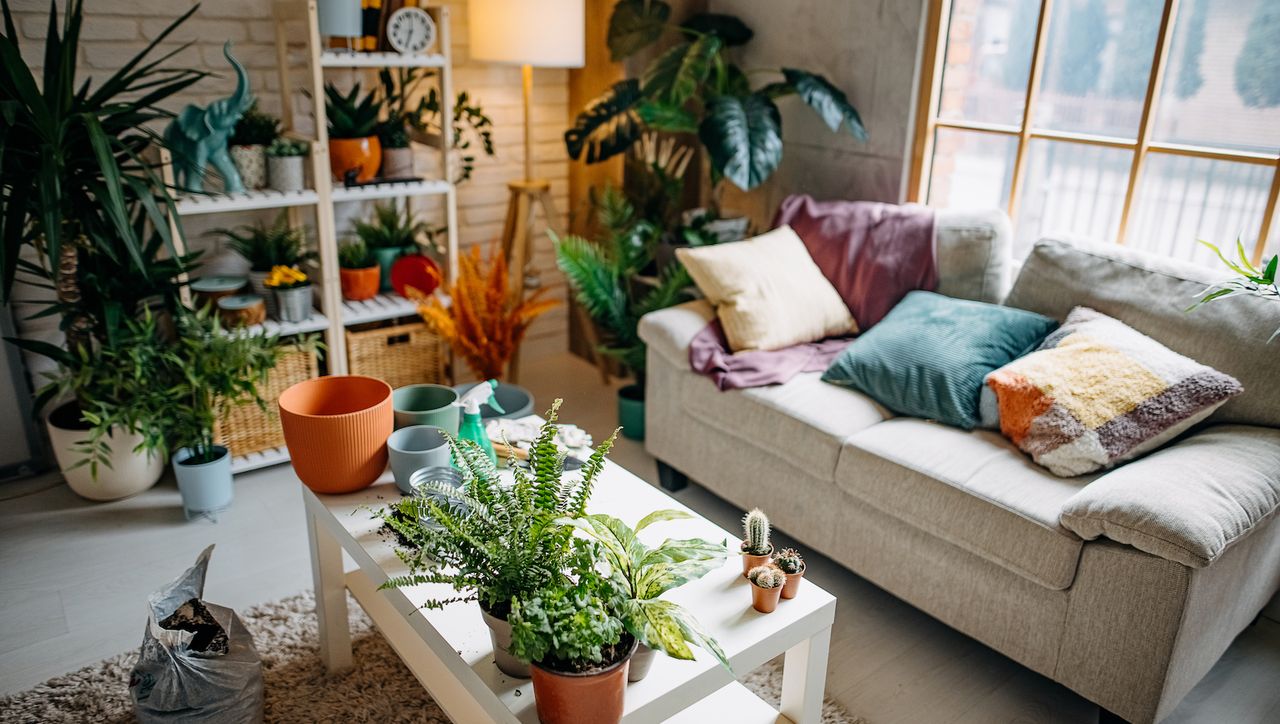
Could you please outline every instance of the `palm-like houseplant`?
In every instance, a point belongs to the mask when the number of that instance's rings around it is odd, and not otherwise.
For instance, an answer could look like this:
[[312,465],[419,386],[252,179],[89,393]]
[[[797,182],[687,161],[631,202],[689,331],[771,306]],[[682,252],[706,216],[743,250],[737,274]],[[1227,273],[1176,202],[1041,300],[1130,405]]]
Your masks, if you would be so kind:
[[[1216,245],[1204,240],[1200,242],[1215,253],[1219,260],[1237,276],[1211,285],[1200,293],[1197,300],[1187,311],[1192,311],[1207,303],[1238,295],[1254,296],[1275,301],[1280,309],[1280,283],[1278,273],[1280,266],[1280,253],[1261,261],[1261,269],[1254,265],[1245,251],[1242,241],[1237,238],[1236,247],[1238,261],[1233,262]],[[1268,337],[1268,344],[1280,336],[1280,326]]]
[[620,0],[615,6],[609,23],[608,44],[614,61],[623,60],[674,32],[679,40],[653,60],[639,77],[620,81],[588,104],[564,136],[569,155],[594,164],[624,152],[647,130],[696,134],[708,153],[713,190],[712,211],[717,213],[724,179],[747,191],[764,182],[779,166],[783,153],[780,113],[775,101],[797,94],[834,133],[843,129],[862,141],[867,137],[859,115],[845,93],[821,75],[792,67],[766,71],[774,79],[759,85],[732,60],[733,48],[748,44],[754,32],[734,16],[710,13],[697,14],[676,25],[670,22],[671,6],[662,0]]

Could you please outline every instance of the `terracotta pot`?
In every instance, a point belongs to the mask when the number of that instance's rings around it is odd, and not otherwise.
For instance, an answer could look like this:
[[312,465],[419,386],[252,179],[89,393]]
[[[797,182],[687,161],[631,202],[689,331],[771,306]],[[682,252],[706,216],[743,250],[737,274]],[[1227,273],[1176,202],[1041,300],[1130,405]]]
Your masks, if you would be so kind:
[[329,139],[330,167],[333,174],[339,181],[344,181],[347,171],[356,170],[356,181],[366,182],[375,178],[381,164],[381,148],[379,140],[375,135],[370,137],[351,139]]
[[629,653],[619,661],[600,671],[580,674],[554,671],[536,663],[531,667],[536,709],[539,719],[544,724],[603,724],[620,722],[624,709],[625,691],[630,659],[637,644],[633,638]]
[[[767,553],[760,555],[749,554],[745,552],[742,553],[743,569],[743,577],[745,578],[751,569],[769,563],[774,549],[771,545]],[[746,545],[744,540],[743,545]]]
[[642,680],[647,676],[656,657],[656,651],[642,644],[638,644],[635,652],[632,656],[629,665],[628,682],[638,682]]
[[530,678],[531,674],[530,665],[514,657],[509,650],[511,644],[512,632],[510,623],[506,620],[492,615],[481,607],[481,611],[483,619],[490,632],[495,664],[503,673],[516,678]]
[[380,267],[376,265],[362,269],[356,269],[340,268],[340,284],[343,297],[348,300],[357,301],[369,299],[377,295],[380,283]]
[[758,612],[767,614],[773,612],[776,608],[779,602],[782,591],[782,586],[767,589],[759,586],[752,582],[751,584],[753,608]]
[[392,389],[386,382],[372,377],[356,376],[324,376],[300,382],[285,390],[277,399],[282,427],[295,472],[304,484],[317,493],[332,494],[349,493],[369,487],[387,467],[388,456],[386,440],[393,430]]
[[46,420],[51,446],[56,460],[68,485],[74,493],[86,499],[96,501],[110,501],[132,496],[151,488],[164,473],[164,458],[157,452],[135,453],[133,449],[144,440],[141,435],[114,428],[105,441],[110,445],[109,465],[99,465],[95,478],[89,465],[78,464],[86,457],[80,444],[90,436],[87,427],[81,420],[79,408],[73,401],[57,407]]
[[797,595],[802,579],[807,568],[807,564],[802,564],[801,570],[796,573],[785,573],[786,581],[782,588],[781,599],[793,599]]
[[383,159],[380,177],[389,179],[413,177],[414,171],[414,161],[413,150],[407,146],[400,148],[382,148],[382,155]]

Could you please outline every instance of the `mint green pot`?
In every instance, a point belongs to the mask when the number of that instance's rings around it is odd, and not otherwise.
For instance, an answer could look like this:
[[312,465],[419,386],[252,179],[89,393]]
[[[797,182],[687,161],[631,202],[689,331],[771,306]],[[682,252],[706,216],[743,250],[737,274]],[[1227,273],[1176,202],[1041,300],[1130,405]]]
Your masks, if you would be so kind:
[[391,275],[392,267],[397,259],[404,254],[404,249],[396,247],[378,247],[370,250],[379,265],[381,274],[380,291],[385,293],[393,290]]
[[642,388],[635,384],[622,387],[618,391],[618,420],[622,428],[622,435],[628,439],[643,441],[645,437],[645,407],[644,392]]

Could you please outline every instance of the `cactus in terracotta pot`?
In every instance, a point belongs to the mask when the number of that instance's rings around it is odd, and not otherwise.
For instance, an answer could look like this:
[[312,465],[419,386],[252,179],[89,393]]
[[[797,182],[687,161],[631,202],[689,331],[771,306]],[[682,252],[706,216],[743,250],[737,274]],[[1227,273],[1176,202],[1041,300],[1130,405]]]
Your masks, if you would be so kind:
[[774,557],[773,562],[785,575],[785,582],[781,595],[782,599],[791,599],[795,597],[798,591],[806,566],[802,556],[793,548],[785,548]]
[[770,534],[771,528],[768,518],[760,509],[756,508],[747,513],[743,518],[744,538],[741,547],[743,558],[743,575],[747,576],[751,569],[769,562],[769,558],[773,552],[773,547],[770,541]]
[[771,564],[766,564],[753,567],[748,574],[748,578],[752,584],[752,590],[753,608],[762,613],[770,613],[776,609],[783,587],[786,581],[786,575],[782,570]]

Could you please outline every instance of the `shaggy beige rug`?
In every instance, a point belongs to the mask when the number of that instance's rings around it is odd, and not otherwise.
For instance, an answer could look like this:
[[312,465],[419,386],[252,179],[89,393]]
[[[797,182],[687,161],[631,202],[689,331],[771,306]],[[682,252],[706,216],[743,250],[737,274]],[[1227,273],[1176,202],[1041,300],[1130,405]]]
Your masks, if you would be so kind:
[[[346,724],[350,722],[423,722],[446,724],[448,720],[352,599],[350,605],[355,667],[351,672],[336,676],[327,675],[319,658],[312,595],[302,594],[253,607],[240,613],[264,662],[266,721]],[[32,689],[0,699],[0,722],[129,722],[134,720],[127,684],[137,652],[128,652],[48,681]],[[778,705],[783,670],[777,660],[749,674],[742,683],[766,700]],[[866,724],[829,699],[824,703],[823,724]]]

